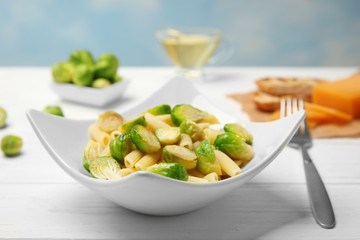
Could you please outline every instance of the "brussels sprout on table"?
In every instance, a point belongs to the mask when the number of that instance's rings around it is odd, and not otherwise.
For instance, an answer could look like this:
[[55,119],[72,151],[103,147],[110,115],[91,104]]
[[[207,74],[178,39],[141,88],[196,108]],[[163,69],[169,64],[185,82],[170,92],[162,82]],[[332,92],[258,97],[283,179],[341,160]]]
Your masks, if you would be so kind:
[[64,115],[62,111],[61,107],[57,106],[46,106],[43,110],[43,112],[58,116],[63,117],[64,117]]
[[55,82],[64,83],[71,83],[75,72],[75,67],[71,64],[67,62],[57,62],[59,63],[55,63],[52,67],[52,75],[55,81]]
[[123,133],[111,141],[109,146],[111,155],[114,159],[118,161],[119,164],[124,164],[124,158],[132,149],[132,142],[130,133]]
[[98,120],[98,124],[100,129],[106,132],[110,132],[116,130],[122,125],[123,121],[123,119],[121,115],[115,112],[111,111],[107,111],[99,116]]
[[206,120],[208,117],[208,113],[202,111],[190,105],[186,104],[179,104],[181,105],[177,105],[172,109],[171,116],[172,120],[175,125],[179,126],[182,122],[186,120],[190,120],[196,122],[203,121],[201,120]]
[[209,140],[205,140],[201,142],[200,146],[199,146],[195,149],[195,153],[197,157],[197,169],[204,174],[208,174],[214,172],[218,174],[219,175],[221,175],[221,167],[219,162],[216,157],[213,149],[211,144],[210,144]]
[[223,152],[229,156],[230,158],[240,160],[249,160],[253,158],[254,154],[252,147],[246,143],[245,142],[243,138],[236,134],[231,132],[225,132],[225,133],[218,135],[214,143],[214,146],[219,150]]
[[88,65],[94,65],[94,60],[90,52],[85,50],[79,50],[71,52],[69,58],[69,62],[75,65],[85,64]]
[[236,134],[243,138],[247,144],[252,145],[253,138],[252,134],[249,133],[244,127],[237,123],[229,123],[231,124],[227,124],[224,126],[224,130],[227,132],[231,132]]
[[96,79],[93,81],[91,86],[95,88],[103,88],[107,87],[111,85],[111,82],[107,79],[103,78],[99,78],[97,79]]
[[204,132],[200,126],[193,121],[189,120],[184,120],[180,125],[180,129],[181,133],[183,133],[189,135],[193,141],[203,140],[202,139],[204,138]]
[[151,166],[147,168],[147,171],[151,172],[167,177],[179,180],[186,181],[188,180],[188,174],[186,170],[181,164],[177,163],[159,163],[161,164],[156,164]]
[[168,105],[164,104],[164,105],[157,106],[146,111],[146,112],[150,113],[155,116],[159,115],[170,114],[171,112],[171,107]]
[[146,121],[144,116],[140,116],[140,117],[130,120],[126,121],[122,126],[122,131],[126,132],[130,132],[132,128],[136,125],[141,125],[145,127],[146,125]]
[[162,127],[164,128],[160,128],[156,129],[155,134],[161,144],[166,145],[176,144],[180,139],[181,132],[179,127]]
[[73,78],[73,83],[79,86],[89,86],[92,84],[94,75],[94,70],[93,66],[85,64],[81,64],[76,67],[75,72]]
[[0,128],[3,128],[5,126],[6,122],[7,115],[5,109],[1,107],[0,108]]
[[121,177],[120,172],[120,166],[118,162],[114,159],[110,157],[97,157],[89,163],[89,171],[92,176],[98,179],[109,180],[119,178]]
[[166,163],[179,163],[187,169],[192,169],[196,167],[197,162],[196,158],[197,158],[196,154],[192,151],[184,147],[179,146],[175,145],[168,145],[163,148],[163,157]]
[[131,130],[131,137],[132,141],[140,151],[147,153],[152,153],[156,152],[160,150],[161,146],[159,141],[153,133],[145,127],[141,125],[135,125]]
[[22,147],[22,140],[20,137],[13,135],[8,135],[4,137],[3,137],[1,141],[1,149],[6,156],[14,156],[19,154]]
[[116,74],[117,70],[119,66],[119,62],[116,56],[110,53],[106,53],[101,55],[95,65],[95,76],[98,78],[104,78],[109,79],[113,78]]

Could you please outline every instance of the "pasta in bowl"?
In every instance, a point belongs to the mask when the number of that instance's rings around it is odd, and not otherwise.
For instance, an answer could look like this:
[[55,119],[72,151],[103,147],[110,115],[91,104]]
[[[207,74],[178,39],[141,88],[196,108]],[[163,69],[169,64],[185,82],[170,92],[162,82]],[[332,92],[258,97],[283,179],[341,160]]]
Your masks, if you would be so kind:
[[[192,83],[182,78],[172,78],[162,87],[138,104],[124,111],[119,111],[125,124],[130,119],[137,119],[140,115],[153,107],[168,103],[172,108],[180,104],[188,104],[205,112],[213,114],[221,124],[217,129],[212,126],[209,128],[218,131],[224,131],[223,127],[228,123],[239,123],[253,136],[252,145],[254,156],[246,165],[240,165],[241,173],[231,177],[226,176],[218,182],[213,174],[207,177],[207,182],[193,182],[166,177],[147,171],[138,171],[126,170],[132,172],[124,177],[117,178],[110,180],[96,179],[83,167],[84,148],[89,144],[89,130],[96,120],[74,120],[61,118],[34,110],[28,110],[27,116],[35,132],[46,149],[55,161],[63,170],[77,181],[93,191],[98,195],[110,200],[121,206],[140,213],[155,215],[174,215],[184,213],[198,209],[224,196],[248,181],[266,167],[283,149],[296,131],[305,115],[304,110],[278,121],[263,123],[240,122],[234,117],[223,112],[217,108],[192,85]],[[121,134],[117,136],[115,131],[107,133],[110,137],[107,141],[108,145]],[[188,175],[203,179],[202,175],[196,175],[194,170],[186,170]],[[165,117],[151,113],[156,118],[166,123]],[[163,137],[162,141],[170,141],[174,138]],[[173,134],[165,134],[160,131],[157,135],[168,136]],[[180,146],[180,142],[177,144],[166,144],[170,146]],[[125,168],[119,164],[119,171]],[[175,150],[171,147],[170,152],[174,154]],[[136,150],[133,145],[130,150]],[[141,156],[147,156],[142,151]],[[198,141],[192,141],[193,145]],[[104,144],[102,151],[106,149]],[[153,154],[157,157],[155,152],[148,154]],[[147,160],[153,160],[150,156]],[[181,171],[177,173],[181,177]],[[124,175],[128,174],[123,170]]]

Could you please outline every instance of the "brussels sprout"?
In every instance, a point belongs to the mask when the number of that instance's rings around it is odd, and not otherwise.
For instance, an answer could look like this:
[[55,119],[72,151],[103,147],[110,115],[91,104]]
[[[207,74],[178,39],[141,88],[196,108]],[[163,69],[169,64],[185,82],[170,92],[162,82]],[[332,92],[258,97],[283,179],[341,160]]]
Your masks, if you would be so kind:
[[146,111],[146,112],[150,113],[155,116],[159,115],[170,114],[171,112],[171,107],[169,105],[165,105],[166,104],[158,106],[157,106]]
[[110,79],[115,76],[116,73],[119,66],[119,62],[116,56],[110,53],[106,53],[101,55],[95,65],[95,76],[98,78],[105,78]]
[[103,78],[99,78],[93,81],[91,86],[95,88],[103,88],[107,87],[111,85],[111,82],[107,79]]
[[71,83],[72,81],[75,70],[74,66],[71,64],[67,62],[57,62],[59,63],[55,63],[52,67],[52,74],[55,81],[55,82],[64,83]]
[[58,116],[63,117],[64,117],[64,115],[61,108],[58,106],[46,106],[43,110],[43,112]]
[[173,109],[171,113],[171,117],[174,124],[178,126],[182,122],[186,120],[191,120],[195,122],[198,122],[204,120],[208,118],[208,113],[202,111],[190,105],[186,104],[182,104],[180,105],[176,105]]
[[118,162],[114,159],[110,157],[98,157],[89,163],[89,166],[90,174],[94,177],[99,179],[108,180],[119,178],[121,177],[120,172],[120,166]]
[[162,127],[164,128],[160,128],[156,129],[155,134],[161,144],[166,145],[176,144],[180,139],[180,128],[178,127]]
[[245,142],[243,138],[236,134],[231,132],[225,132],[225,133],[218,135],[215,140],[214,145],[217,149],[223,152],[233,159],[244,160],[248,160],[253,158],[254,154],[254,153],[251,146],[246,143]]
[[189,120],[184,120],[180,125],[180,129],[181,133],[183,133],[189,135],[193,141],[196,141],[201,140],[205,137],[204,132],[200,126],[193,121]]
[[123,121],[123,119],[121,115],[115,112],[111,111],[107,111],[99,116],[98,120],[97,124],[98,123],[100,129],[106,132],[111,132],[117,129],[122,125]]
[[3,137],[1,141],[1,149],[6,156],[13,156],[19,154],[22,146],[22,140],[20,137],[13,135],[8,135],[4,137]]
[[112,79],[112,82],[115,83],[122,81],[124,79],[122,77],[116,74]]
[[197,169],[204,174],[208,174],[214,172],[218,174],[219,175],[221,175],[221,167],[219,162],[216,157],[213,149],[211,144],[210,144],[209,140],[205,140],[201,142],[200,146],[199,146],[195,149],[195,153],[197,157]]
[[84,64],[81,64],[76,67],[75,72],[73,78],[73,83],[80,86],[90,86],[93,80],[93,73],[94,71],[92,66]]
[[84,150],[84,154],[83,163],[84,168],[89,171],[89,165],[92,160],[100,156],[100,154],[102,151],[103,150],[101,145],[100,142],[96,142],[92,140],[90,140],[86,146]]
[[224,130],[227,132],[231,132],[237,134],[244,139],[247,144],[252,145],[253,136],[242,126],[240,124],[234,123],[229,123],[231,124],[227,124],[224,126]]
[[6,122],[7,115],[5,109],[1,107],[0,108],[0,128],[3,128],[5,126]]
[[83,64],[90,65],[94,65],[94,60],[90,52],[85,50],[78,50],[73,52],[72,51],[69,57],[69,62],[77,66],[78,65]]
[[168,145],[163,148],[163,157],[165,161],[166,162],[170,163],[175,162],[179,163],[185,167],[186,170],[195,168],[197,163],[196,158],[196,154],[192,151],[184,147],[179,146],[175,145]]
[[186,181],[188,180],[188,174],[186,170],[181,164],[177,163],[160,163],[151,166],[147,168],[147,171],[151,172],[167,177],[179,180]]
[[146,126],[146,121],[144,116],[140,116],[140,117],[130,120],[129,120],[124,123],[122,127],[122,131],[126,132],[130,132],[132,128],[136,125],[139,125]]
[[110,151],[111,155],[114,159],[118,161],[119,164],[124,164],[124,158],[132,149],[132,144],[131,137],[130,133],[123,133],[110,142]]
[[147,153],[153,153],[159,151],[161,147],[160,143],[154,134],[149,130],[145,127],[141,125],[135,125],[131,130],[131,139],[132,141],[140,151]]

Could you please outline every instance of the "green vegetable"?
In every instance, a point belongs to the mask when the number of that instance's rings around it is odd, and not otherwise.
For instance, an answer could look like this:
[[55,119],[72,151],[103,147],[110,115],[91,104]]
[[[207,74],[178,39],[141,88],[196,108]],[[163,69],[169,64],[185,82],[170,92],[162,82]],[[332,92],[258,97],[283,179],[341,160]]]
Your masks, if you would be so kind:
[[90,140],[86,146],[84,150],[83,165],[86,170],[89,171],[89,166],[90,162],[99,156],[102,150],[102,148],[100,142],[96,142],[92,140]]
[[124,79],[122,77],[116,74],[112,79],[112,82],[115,83],[122,81]]
[[113,78],[116,74],[117,70],[119,66],[119,62],[116,56],[110,53],[106,53],[101,55],[95,65],[95,76],[98,78],[104,78],[109,79]]
[[94,65],[94,60],[90,52],[85,50],[79,50],[71,52],[71,53],[69,57],[69,62],[75,65],[76,66],[82,64],[90,65]]
[[186,120],[190,120],[195,122],[199,122],[199,121],[208,119],[209,116],[208,113],[202,111],[190,105],[186,104],[182,104],[180,105],[176,105],[173,109],[171,113],[171,117],[174,124],[178,126],[182,122]]
[[164,127],[162,128],[157,128],[155,132],[155,134],[158,139],[162,145],[167,145],[176,144],[180,139],[180,128],[178,127]]
[[151,166],[147,168],[147,171],[151,172],[167,177],[184,181],[187,181],[188,179],[188,174],[186,170],[181,164],[177,163],[159,163],[161,164],[156,164]]
[[132,128],[136,125],[139,125],[146,126],[146,121],[144,116],[141,116],[139,117],[125,122],[122,127],[122,131],[126,132],[130,132]]
[[239,124],[235,123],[229,123],[231,124],[227,124],[224,126],[224,130],[227,132],[231,132],[237,134],[241,137],[244,138],[246,143],[250,145],[252,145],[253,138],[252,134],[249,133],[244,127]]
[[0,107],[0,128],[4,127],[6,123],[6,120],[7,116],[6,112],[4,108]]
[[71,83],[72,81],[75,70],[74,66],[71,64],[67,62],[57,62],[59,63],[55,63],[52,67],[52,74],[55,81],[55,82],[64,83]]
[[209,140],[205,140],[201,142],[201,144],[195,149],[195,153],[197,157],[197,169],[204,174],[208,174],[212,172],[216,172],[219,175],[221,175],[221,167],[219,162],[216,157],[213,149],[211,144],[210,144]]
[[20,153],[20,152],[22,145],[22,140],[20,137],[13,135],[8,135],[4,137],[3,137],[1,141],[1,149],[6,156],[14,156]]
[[108,180],[119,178],[121,177],[120,174],[120,166],[116,160],[110,157],[98,157],[91,161],[89,165],[90,174],[94,177],[99,179]]
[[157,106],[146,111],[146,112],[150,113],[155,116],[160,115],[166,114],[170,114],[171,112],[171,107],[168,105],[164,105],[166,104],[158,106]]
[[245,142],[243,138],[236,134],[231,132],[225,132],[225,133],[218,135],[215,140],[214,145],[217,149],[223,152],[229,156],[230,158],[240,160],[249,160],[253,158],[254,154],[252,147],[246,143]]
[[94,71],[92,66],[84,64],[80,64],[76,67],[73,79],[74,84],[81,86],[90,86],[92,83],[94,74],[93,73]]
[[153,153],[159,151],[161,147],[160,143],[154,134],[149,130],[145,127],[141,125],[135,125],[131,130],[131,138],[132,142],[136,145],[137,148],[143,152],[148,153]]
[[181,133],[183,133],[189,135],[193,141],[203,140],[202,139],[204,138],[204,132],[200,126],[193,121],[189,120],[184,120],[180,125],[180,129]]
[[122,124],[123,123],[123,119],[121,115],[113,111],[107,111],[99,116],[98,120],[97,124],[98,123],[100,129],[106,132],[111,132],[118,129]]
[[163,157],[165,161],[165,162],[172,163],[179,163],[187,169],[191,169],[195,168],[197,163],[196,158],[196,154],[192,151],[184,147],[179,146],[175,145],[168,145],[163,148]]
[[63,117],[64,117],[64,115],[62,111],[61,107],[57,106],[46,106],[43,110],[43,112],[58,116]]
[[110,152],[113,158],[118,161],[119,164],[124,164],[124,158],[132,149],[132,144],[131,137],[130,133],[123,133],[110,142],[109,148],[110,146]]
[[95,80],[92,83],[92,87],[97,88],[103,88],[107,87],[111,85],[111,82],[107,79],[103,78],[99,78]]

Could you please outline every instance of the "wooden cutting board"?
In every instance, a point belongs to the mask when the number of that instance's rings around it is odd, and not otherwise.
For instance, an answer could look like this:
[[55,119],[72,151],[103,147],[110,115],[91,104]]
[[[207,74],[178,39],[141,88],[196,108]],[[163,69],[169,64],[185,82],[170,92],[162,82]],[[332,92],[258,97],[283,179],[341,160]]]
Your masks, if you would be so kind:
[[[326,124],[315,127],[309,130],[313,138],[345,138],[349,137],[351,138],[360,137],[360,119],[352,121],[349,123],[341,125],[331,124]],[[241,108],[243,112],[247,113],[251,121],[258,122],[264,122],[268,121],[269,117],[270,117],[271,113],[266,112],[258,110],[258,109],[252,99],[255,92],[248,92],[250,93],[231,94],[227,96],[241,104]]]

